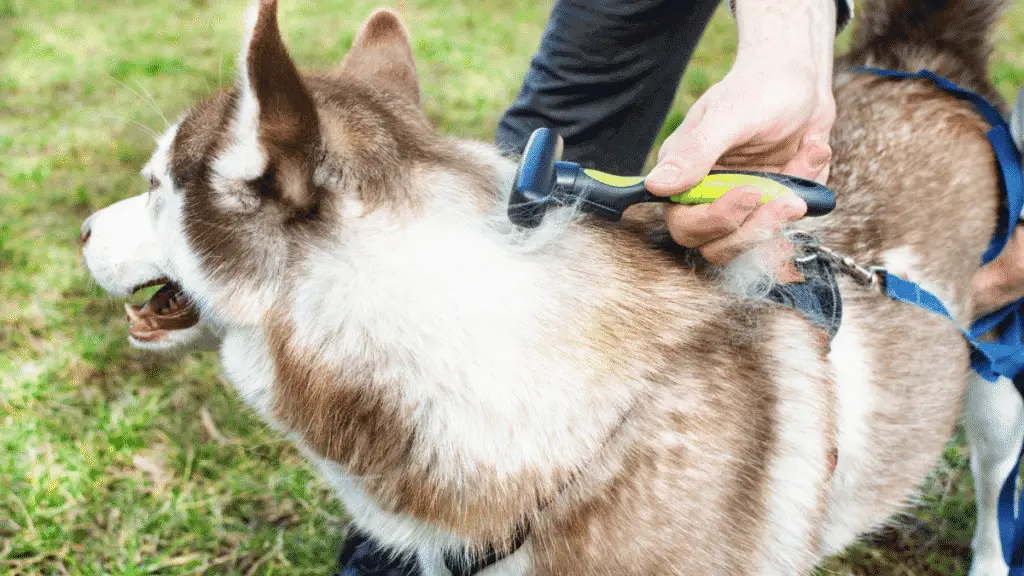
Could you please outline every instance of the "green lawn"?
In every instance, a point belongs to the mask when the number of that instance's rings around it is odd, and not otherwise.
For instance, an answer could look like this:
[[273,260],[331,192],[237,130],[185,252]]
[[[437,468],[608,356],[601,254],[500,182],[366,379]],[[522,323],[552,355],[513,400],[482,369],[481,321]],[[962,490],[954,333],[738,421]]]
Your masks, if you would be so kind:
[[[166,360],[129,349],[120,302],[109,300],[89,278],[77,249],[78,223],[92,211],[144,189],[137,172],[151,151],[150,129],[158,131],[194,101],[232,78],[245,2],[66,0],[0,0],[0,574],[328,574],[345,520],[344,511],[294,449],[250,414],[220,377],[212,354]],[[443,131],[490,139],[499,114],[515,94],[550,7],[550,0],[406,0],[402,10],[413,32],[429,115]],[[916,515],[829,565],[837,574],[963,574],[973,522],[972,490],[963,442],[953,441]],[[362,18],[379,2],[364,0],[304,2],[282,1],[282,26],[296,59],[304,66],[328,66],[340,60]],[[728,69],[734,44],[733,22],[723,10],[717,16],[687,74],[665,132],[679,122],[688,104]],[[1024,7],[1018,5],[1000,31],[995,76],[1008,98],[1024,81],[1024,24]]]

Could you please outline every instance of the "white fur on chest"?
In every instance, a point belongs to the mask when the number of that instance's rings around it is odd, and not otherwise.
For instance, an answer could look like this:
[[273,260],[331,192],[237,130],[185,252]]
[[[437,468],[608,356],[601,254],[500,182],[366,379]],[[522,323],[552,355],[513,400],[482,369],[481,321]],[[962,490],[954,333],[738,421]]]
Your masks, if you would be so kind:
[[[225,372],[244,402],[259,413],[269,425],[286,434],[309,461],[315,465],[329,485],[335,490],[345,507],[346,512],[360,529],[384,545],[399,550],[415,553],[426,574],[445,576],[449,574],[443,563],[443,552],[460,550],[461,540],[449,531],[405,515],[391,513],[382,509],[364,488],[360,478],[349,475],[341,465],[322,458],[307,448],[298,433],[283,429],[272,417],[272,390],[274,374],[274,363],[262,335],[252,331],[234,330],[228,332],[222,343],[221,358]],[[530,550],[526,548],[488,568],[488,574],[527,574],[532,563]]]
[[[295,325],[294,344],[308,350],[321,350],[319,360],[329,366],[366,365],[400,386],[375,392],[387,394],[413,416],[422,440],[431,444],[440,468],[456,471],[485,466],[500,477],[528,469],[543,471],[588,459],[598,448],[608,424],[618,418],[630,389],[596,385],[605,377],[589,362],[584,338],[589,293],[560,268],[565,264],[539,254],[518,256],[498,234],[472,220],[444,213],[400,226],[386,216],[367,216],[338,235],[337,244],[315,252],[307,261],[292,300],[291,317]],[[581,422],[580,413],[585,410],[589,422]]]
[[[432,455],[432,467],[458,478],[482,470],[499,478],[527,470],[543,474],[556,468],[588,461],[599,448],[609,425],[619,419],[636,383],[617,385],[593,363],[584,337],[591,306],[599,302],[598,296],[569,275],[562,261],[543,254],[520,255],[492,230],[453,215],[398,225],[384,217],[368,217],[349,226],[333,243],[312,253],[301,268],[288,301],[292,346],[314,354],[325,367],[372,366],[382,381],[401,384],[375,393],[385,393],[400,404],[418,431],[417,452]],[[297,432],[289,435],[336,489],[356,524],[384,543],[427,556],[460,546],[459,539],[449,532],[407,516],[385,512],[342,465],[322,459],[305,448]],[[236,329],[228,331],[221,350],[224,369],[244,400],[274,426],[272,410],[275,371],[273,358],[261,331]],[[531,563],[525,551],[493,568],[502,571],[506,562],[515,562],[517,574]]]
[[259,414],[263,419],[279,430],[279,425],[275,423],[272,417],[273,387],[275,375],[275,365],[266,341],[258,331],[246,329],[234,329],[226,332],[220,348],[221,363],[225,374],[235,387],[241,399]]

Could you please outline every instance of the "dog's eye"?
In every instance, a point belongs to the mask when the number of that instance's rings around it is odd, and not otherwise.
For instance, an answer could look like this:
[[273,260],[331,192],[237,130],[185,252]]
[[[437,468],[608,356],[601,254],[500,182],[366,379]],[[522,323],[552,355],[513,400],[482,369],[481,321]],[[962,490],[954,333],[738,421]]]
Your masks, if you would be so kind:
[[155,177],[151,176],[149,179],[150,189],[150,191],[153,191],[159,188],[159,182]]

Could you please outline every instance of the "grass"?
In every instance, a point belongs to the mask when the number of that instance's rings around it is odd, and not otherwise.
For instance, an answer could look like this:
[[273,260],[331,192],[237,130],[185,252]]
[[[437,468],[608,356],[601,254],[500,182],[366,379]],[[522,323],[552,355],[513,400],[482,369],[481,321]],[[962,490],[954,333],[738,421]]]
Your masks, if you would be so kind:
[[[120,304],[105,297],[86,274],[77,247],[78,224],[92,211],[143,189],[137,172],[152,149],[147,126],[156,129],[232,76],[245,1],[147,1],[0,0],[0,567],[1,574],[329,574],[341,537],[345,512],[294,449],[242,407],[220,377],[214,356],[198,354],[175,360],[157,358],[128,348]],[[544,24],[551,2],[535,0],[407,0],[402,10],[412,28],[429,117],[444,131],[490,139],[502,109],[513,98]],[[827,565],[835,573],[911,575],[965,573],[974,513],[964,442],[954,439],[912,516]],[[362,19],[378,0],[327,0],[314,3],[282,2],[282,26],[299,63],[326,67],[340,60]],[[689,69],[663,135],[676,126],[696,97],[728,70],[734,45],[733,21],[720,10]],[[1024,7],[1017,5],[1001,28],[993,73],[1006,97],[1012,97],[1024,79],[1024,25]]]

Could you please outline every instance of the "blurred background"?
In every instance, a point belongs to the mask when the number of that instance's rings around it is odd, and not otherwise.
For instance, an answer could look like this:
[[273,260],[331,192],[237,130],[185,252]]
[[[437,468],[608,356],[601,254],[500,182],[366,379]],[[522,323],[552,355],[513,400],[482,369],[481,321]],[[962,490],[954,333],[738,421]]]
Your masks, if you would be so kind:
[[[243,407],[219,373],[214,355],[197,354],[177,359],[159,358],[128,348],[122,303],[108,299],[89,278],[78,249],[78,225],[92,211],[147,189],[138,172],[152,151],[154,137],[196,100],[233,79],[246,1],[0,0],[0,574],[281,574],[330,574],[346,520],[344,510],[294,449]],[[551,8],[551,0],[407,0],[398,6],[411,30],[429,116],[440,131],[491,141],[498,117],[514,97]],[[904,575],[965,574],[974,519],[973,489],[963,439],[953,440],[913,512],[823,567],[822,574]],[[299,66],[326,67],[339,62],[364,16],[388,0],[281,0],[280,21],[286,40]],[[661,137],[679,125],[689,104],[730,68],[735,46],[734,21],[722,5],[699,46]],[[999,28],[992,74],[1005,97],[1011,100],[1024,81],[1024,3],[1016,3]]]

